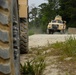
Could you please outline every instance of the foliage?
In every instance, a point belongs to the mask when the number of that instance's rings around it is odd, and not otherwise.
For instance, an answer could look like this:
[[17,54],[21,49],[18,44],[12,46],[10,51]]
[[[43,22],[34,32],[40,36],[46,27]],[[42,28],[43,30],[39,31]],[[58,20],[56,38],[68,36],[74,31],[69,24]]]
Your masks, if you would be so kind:
[[52,44],[52,46],[53,48],[59,50],[57,51],[61,53],[58,54],[67,56],[72,57],[76,56],[76,39],[72,37],[71,37],[64,42],[58,42],[54,44]]
[[36,7],[32,8],[31,12],[30,13],[32,16],[32,18],[29,25],[31,26],[29,27],[35,26],[36,27],[40,27],[44,33],[45,31],[46,33],[47,26],[49,22],[53,19],[55,19],[53,18],[57,15],[61,15],[64,21],[65,20],[67,23],[67,27],[76,27],[76,20],[75,22],[76,18],[76,0],[46,0],[49,2],[47,3],[43,3],[38,6],[40,7]]
[[[76,26],[75,23],[76,25],[75,19],[76,21],[76,13],[75,15],[76,11],[76,0],[66,0],[68,1],[63,0],[59,0],[60,5],[59,14],[62,15],[63,19],[66,20],[69,25],[69,26],[76,27]],[[72,25],[71,26],[71,24],[72,24]]]
[[[30,21],[33,22],[31,26],[33,25],[37,27],[40,27],[44,33],[45,32],[46,32],[47,25],[50,20],[51,22],[51,18],[52,19],[55,17],[56,13],[54,7],[55,5],[54,1],[51,1],[47,3],[43,3],[40,5],[39,6],[37,9],[37,13],[38,11],[37,15],[34,20]],[[32,11],[34,8],[31,10]],[[35,13],[35,12],[34,11],[34,13]],[[32,12],[32,14],[33,14],[33,13]],[[37,26],[37,24],[38,24],[38,25]]]
[[34,33],[31,29],[29,32],[29,36],[32,35],[34,35]]
[[24,65],[21,65],[21,74],[24,75],[42,75],[44,68],[45,70],[45,65],[44,58],[43,57],[39,57],[31,61],[27,61]]

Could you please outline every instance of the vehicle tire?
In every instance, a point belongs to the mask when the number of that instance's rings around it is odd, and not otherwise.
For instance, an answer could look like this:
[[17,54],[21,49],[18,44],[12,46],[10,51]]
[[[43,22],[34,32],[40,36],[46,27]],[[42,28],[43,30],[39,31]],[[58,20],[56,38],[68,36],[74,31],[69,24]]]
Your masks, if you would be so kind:
[[50,30],[50,34],[53,34],[55,32],[52,30]]
[[55,32],[53,30],[47,29],[47,34],[53,34]]
[[[19,66],[20,62],[19,64],[19,27],[18,24],[19,26],[18,22],[19,24],[18,20],[18,16],[17,12],[18,14],[17,0],[0,0],[0,75],[20,75],[20,71]],[[13,28],[15,27],[13,26],[17,26],[14,28],[17,28],[17,34],[15,32]],[[13,36],[16,34],[17,36]],[[13,19],[14,17],[14,21]],[[15,39],[17,40],[14,40]]]
[[23,54],[28,53],[28,25],[26,21],[26,19],[22,18],[20,20],[20,53]]
[[51,31],[51,34],[55,33],[53,32],[55,31]]

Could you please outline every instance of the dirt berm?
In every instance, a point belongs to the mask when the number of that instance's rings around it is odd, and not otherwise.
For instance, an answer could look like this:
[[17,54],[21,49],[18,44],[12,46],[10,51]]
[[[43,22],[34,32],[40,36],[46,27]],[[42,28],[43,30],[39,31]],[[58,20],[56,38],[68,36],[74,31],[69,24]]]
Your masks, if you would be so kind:
[[76,34],[76,28],[73,28],[69,27],[68,29],[68,33],[71,34]]

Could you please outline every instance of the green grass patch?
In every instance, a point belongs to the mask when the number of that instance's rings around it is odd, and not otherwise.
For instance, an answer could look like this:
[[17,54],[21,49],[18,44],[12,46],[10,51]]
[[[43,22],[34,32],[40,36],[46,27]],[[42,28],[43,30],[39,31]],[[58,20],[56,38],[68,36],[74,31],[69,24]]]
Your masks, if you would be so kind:
[[[46,46],[34,48],[32,48],[32,51],[35,52],[36,55],[40,55],[44,52],[46,53],[43,55],[48,56],[50,55],[59,56],[59,55],[63,57],[61,58],[62,60],[63,58],[64,57],[76,57],[76,39],[73,37],[69,37],[69,38],[64,41],[66,42],[57,42],[53,44],[49,44],[49,42],[47,46]],[[49,49],[49,53],[48,51]]]
[[38,57],[33,59],[33,60],[28,61],[23,65],[21,65],[21,75],[42,75],[43,71],[45,68],[45,66],[44,57],[38,56]]
[[33,30],[30,30],[29,32],[29,36],[30,36],[35,34]]
[[51,45],[51,47],[58,51],[59,52],[61,52],[58,54],[62,55],[65,55],[69,57],[71,57],[76,56],[76,39],[72,37],[69,38],[65,40],[67,41],[63,42],[57,42]]

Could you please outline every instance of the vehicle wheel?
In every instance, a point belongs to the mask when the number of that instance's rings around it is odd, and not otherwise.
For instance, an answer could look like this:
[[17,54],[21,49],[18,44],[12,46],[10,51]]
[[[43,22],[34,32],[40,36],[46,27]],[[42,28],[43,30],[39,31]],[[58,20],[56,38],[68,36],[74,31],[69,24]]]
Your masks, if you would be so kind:
[[52,30],[51,29],[50,34],[53,34],[55,32]]
[[51,34],[54,34],[54,31],[52,31]]
[[18,10],[17,4],[17,0],[0,0],[0,75],[20,75],[20,71],[19,66],[20,68],[19,63],[20,65],[19,58],[19,27],[18,24],[19,26],[18,22],[19,24],[18,19],[18,12],[17,8]]
[[20,19],[20,53],[23,54],[28,53],[28,24],[26,23],[26,19]]

